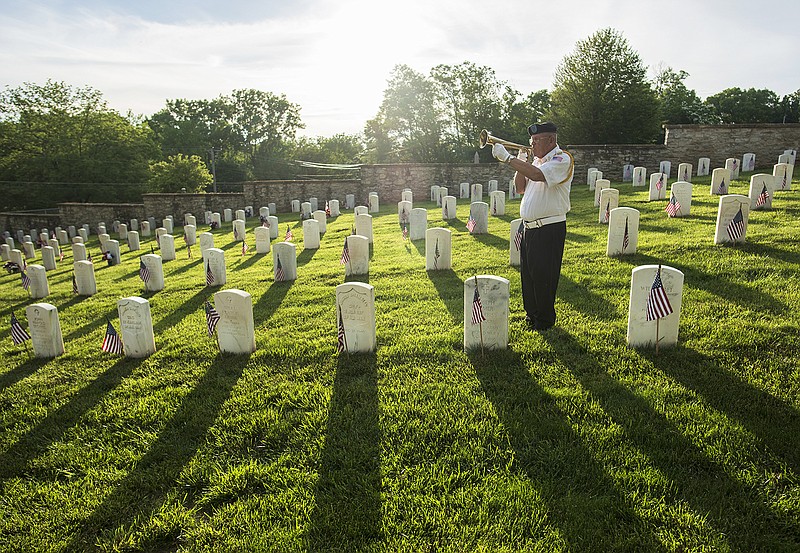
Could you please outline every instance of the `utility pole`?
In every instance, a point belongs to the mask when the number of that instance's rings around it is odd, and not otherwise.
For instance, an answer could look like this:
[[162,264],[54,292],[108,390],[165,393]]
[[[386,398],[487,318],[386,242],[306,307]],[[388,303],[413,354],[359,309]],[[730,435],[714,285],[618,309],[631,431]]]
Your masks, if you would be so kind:
[[211,159],[211,164],[213,183],[213,192],[217,194],[217,183],[215,167],[215,151],[213,147],[210,149]]

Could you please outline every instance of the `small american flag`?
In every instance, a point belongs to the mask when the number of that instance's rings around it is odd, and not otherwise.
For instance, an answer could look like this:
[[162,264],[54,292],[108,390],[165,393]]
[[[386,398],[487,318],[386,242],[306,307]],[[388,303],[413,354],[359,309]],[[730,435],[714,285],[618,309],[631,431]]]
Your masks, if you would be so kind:
[[107,319],[107,326],[105,335],[101,347],[102,351],[119,355],[123,354],[123,344],[118,334],[111,323]]
[[678,201],[673,191],[670,196],[670,200],[665,208],[665,211],[669,217],[676,217],[677,213],[681,209],[681,205]]
[[188,259],[192,259],[193,257],[192,251],[191,249],[191,245],[187,243],[187,253]]
[[210,286],[215,282],[215,278],[210,266],[210,260],[207,264],[206,277],[206,286]]
[[238,241],[240,239],[237,227],[234,223],[234,229],[233,227],[234,235],[234,239]]
[[275,280],[278,281],[284,281],[285,277],[279,255],[277,258],[275,272]]
[[436,240],[434,254],[434,269],[438,269],[438,260],[440,257],[440,252],[439,248],[438,237]]
[[473,232],[476,226],[476,221],[473,217],[471,211],[469,217],[467,224],[466,225],[467,230],[471,233]]
[[347,241],[347,238],[345,238],[343,250],[341,255],[340,262],[341,265],[345,265],[350,262],[349,249]]
[[337,345],[337,349],[339,353],[343,353],[347,351],[346,336],[341,308],[341,306],[338,306]]
[[670,303],[667,295],[664,289],[660,274],[661,266],[659,265],[656,275],[647,299],[647,309],[646,320],[651,321],[666,317],[672,313],[673,309]]
[[72,274],[72,289],[74,294],[78,294],[79,293],[76,279],[74,272]]
[[402,227],[402,236],[404,240],[408,239],[408,226],[404,224]]
[[242,242],[242,256],[245,256],[249,248],[245,239],[245,241]]
[[287,224],[287,230],[285,236],[285,241],[291,241],[293,238],[293,234],[289,226]]
[[447,206],[447,202],[445,201],[443,204],[443,219],[447,219],[449,218]]
[[64,255],[63,250],[59,244],[59,262],[63,261]]
[[655,185],[655,188],[659,191],[663,188],[664,184],[664,174],[663,171],[660,175],[658,180]]
[[329,203],[326,199],[325,207],[325,211],[326,217],[331,217],[331,211],[329,205]]
[[140,257],[139,273],[139,277],[144,283],[148,283],[151,277],[150,271],[149,271],[148,267],[144,264],[142,259]]
[[206,317],[207,329],[209,337],[213,336],[216,326],[220,319],[220,316],[216,310],[212,306],[209,301],[205,301],[205,313]]
[[761,192],[756,201],[755,207],[759,207],[765,205],[769,197],[768,191],[765,184],[764,184]]
[[610,201],[609,201],[606,206],[604,213],[602,222],[604,223],[608,223],[610,218]]
[[492,201],[492,215],[496,215],[497,214],[496,207],[496,202],[493,196]]
[[524,221],[521,221],[518,227],[514,237],[514,242],[516,250],[519,251],[521,250],[521,245],[523,240],[524,234]]
[[11,318],[11,334],[13,342],[16,345],[22,344],[24,342],[31,339],[31,336],[27,332],[21,325],[17,319],[14,313],[12,311]]
[[472,316],[471,321],[473,325],[481,322],[486,320],[483,310],[481,301],[478,290],[478,282],[476,277],[475,282],[475,288],[472,305]]
[[628,218],[626,217],[625,225],[622,244],[622,248],[623,252],[628,248],[630,239],[629,237],[629,233]]
[[739,210],[737,213],[728,225],[727,228],[727,233],[731,241],[735,241],[742,237],[744,232],[744,225],[743,214],[741,204]]
[[31,283],[31,279],[27,274],[24,269],[21,273],[21,284],[22,286],[26,291],[29,290]]
[[725,179],[723,179],[720,184],[718,191],[719,194],[726,194],[727,192],[727,186],[724,180]]

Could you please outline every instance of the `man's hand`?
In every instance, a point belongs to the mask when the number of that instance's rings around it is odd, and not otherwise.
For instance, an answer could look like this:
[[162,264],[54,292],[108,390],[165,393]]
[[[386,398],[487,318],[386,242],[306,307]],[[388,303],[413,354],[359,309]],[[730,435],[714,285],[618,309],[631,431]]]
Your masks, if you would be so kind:
[[505,163],[509,161],[513,157],[502,144],[495,143],[492,148],[492,155],[498,160]]
[[517,158],[524,162],[527,162],[528,158],[528,154],[527,150],[523,149],[520,149],[517,155]]

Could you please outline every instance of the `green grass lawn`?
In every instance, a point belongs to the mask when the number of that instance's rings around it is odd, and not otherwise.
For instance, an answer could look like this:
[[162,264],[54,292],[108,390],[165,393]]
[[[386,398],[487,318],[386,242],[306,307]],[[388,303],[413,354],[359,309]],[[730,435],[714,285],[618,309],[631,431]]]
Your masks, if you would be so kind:
[[[646,190],[619,183],[621,205],[642,211],[637,254],[617,259],[605,256],[607,227],[598,223],[592,195],[580,174],[574,184],[555,329],[534,334],[524,326],[518,270],[508,265],[509,222],[518,215],[519,200],[509,202],[506,217],[490,217],[488,236],[470,236],[465,229],[469,206],[459,199],[458,220],[442,224],[441,211],[427,201],[429,225],[453,229],[453,271],[425,272],[424,241],[403,241],[394,204],[386,202],[374,220],[374,247],[367,282],[375,286],[378,348],[373,354],[337,355],[334,287],[345,280],[339,254],[353,223],[352,211],[330,220],[319,251],[302,251],[302,226],[295,215],[279,214],[282,236],[288,221],[298,245],[298,280],[274,283],[271,254],[242,256],[228,223],[214,233],[217,246],[227,251],[227,287],[252,293],[258,351],[249,356],[222,355],[206,332],[203,304],[217,290],[205,287],[202,262],[188,259],[181,239],[177,261],[164,262],[166,289],[143,295],[137,256],[150,251],[151,238],[114,268],[95,263],[99,294],[76,298],[71,291],[71,253],[49,277],[51,294],[45,301],[58,307],[67,354],[54,360],[31,359],[25,347],[12,345],[8,325],[12,308],[25,326],[24,306],[31,303],[15,275],[0,275],[0,551],[715,551],[800,551],[800,376],[798,348],[800,321],[800,194],[778,193],[771,211],[751,212],[745,245],[713,245],[718,197],[709,195],[708,179],[696,179],[691,217],[667,219],[664,201],[648,202]],[[625,343],[630,279],[634,267],[657,262],[685,273],[679,346],[659,351],[630,349]],[[469,354],[462,352],[463,281],[475,274],[499,275],[511,281],[510,345],[506,351]],[[107,315],[118,329],[117,299],[140,295],[150,301],[158,351],[143,361],[101,353]],[[748,193],[748,173],[731,185],[731,193]],[[251,253],[255,251],[251,221],[247,225]],[[89,251],[100,253],[94,236]]]

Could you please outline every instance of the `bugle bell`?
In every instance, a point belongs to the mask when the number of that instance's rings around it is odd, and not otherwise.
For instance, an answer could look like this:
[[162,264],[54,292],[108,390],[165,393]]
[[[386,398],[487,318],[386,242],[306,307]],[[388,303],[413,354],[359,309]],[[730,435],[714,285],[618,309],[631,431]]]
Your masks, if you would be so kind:
[[487,145],[492,144],[500,144],[507,148],[517,150],[523,150],[530,154],[531,152],[531,147],[501,139],[492,135],[488,130],[484,129],[480,132],[479,141],[480,148],[483,148]]

